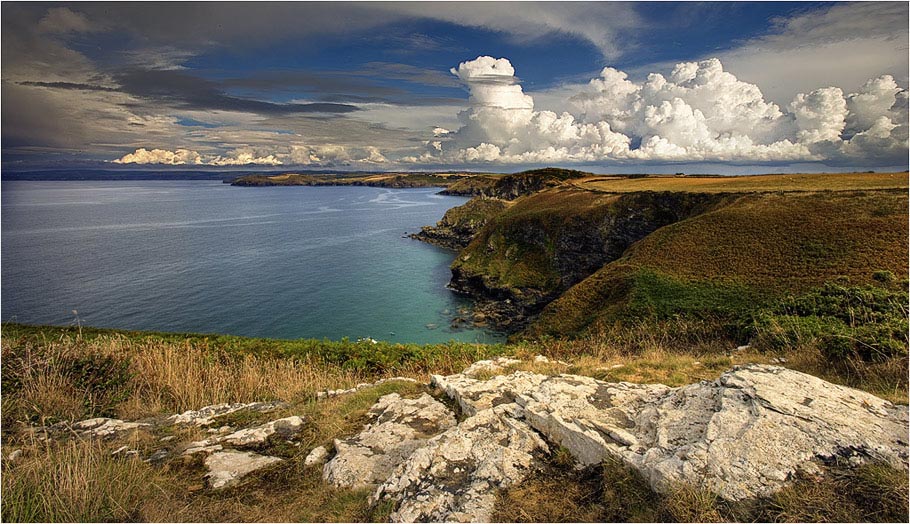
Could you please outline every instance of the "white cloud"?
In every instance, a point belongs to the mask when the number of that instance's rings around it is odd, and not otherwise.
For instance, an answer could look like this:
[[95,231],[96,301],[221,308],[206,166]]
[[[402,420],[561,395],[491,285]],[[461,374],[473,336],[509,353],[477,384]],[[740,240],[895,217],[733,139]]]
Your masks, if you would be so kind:
[[127,154],[111,162],[119,164],[197,165],[214,166],[272,166],[287,165],[330,166],[347,165],[352,166],[386,164],[388,160],[380,149],[374,146],[351,148],[340,145],[329,144],[313,146],[295,144],[271,149],[264,147],[244,147],[236,148],[222,155],[203,155],[194,150],[180,149],[174,150],[138,148],[135,152]]
[[534,110],[534,98],[523,92],[510,62],[506,58],[478,57],[451,70],[471,90],[470,107],[458,115],[463,127],[428,142],[425,154],[406,157],[405,162],[448,162],[557,163],[611,161],[723,162],[865,161],[902,163],[907,155],[906,92],[899,89],[891,76],[884,75],[870,80],[857,92],[846,96],[839,87],[828,87],[797,95],[785,110],[766,100],[758,86],[741,80],[725,70],[719,59],[677,64],[668,78],[654,72],[642,83],[631,82],[625,73],[608,67],[571,98],[576,113]]
[[39,22],[37,27],[40,32],[51,34],[81,33],[94,31],[100,29],[97,25],[92,23],[83,13],[73,11],[67,7],[60,7],[58,8],[50,8],[45,15]]
[[727,69],[742,79],[761,84],[767,97],[783,105],[798,93],[811,91],[821,86],[837,86],[848,92],[859,89],[867,79],[889,73],[906,87],[908,80],[908,6],[906,2],[846,2],[804,12],[789,18],[778,19],[773,30],[766,35],[743,42],[737,48],[717,54]]
[[204,157],[195,151],[184,149],[178,149],[174,151],[159,149],[148,150],[144,148],[139,148],[135,152],[127,154],[111,162],[121,164],[147,164],[170,165],[199,165],[222,166],[257,165],[279,165],[283,163],[273,155],[269,155],[261,157],[255,155],[254,151],[244,150],[236,150],[224,156],[210,156]]
[[197,165],[203,163],[202,159],[198,152],[184,149],[178,149],[175,151],[156,149],[148,150],[144,148],[139,148],[133,153],[127,154],[120,158],[113,161],[114,163],[123,164],[152,164],[181,165],[190,164]]

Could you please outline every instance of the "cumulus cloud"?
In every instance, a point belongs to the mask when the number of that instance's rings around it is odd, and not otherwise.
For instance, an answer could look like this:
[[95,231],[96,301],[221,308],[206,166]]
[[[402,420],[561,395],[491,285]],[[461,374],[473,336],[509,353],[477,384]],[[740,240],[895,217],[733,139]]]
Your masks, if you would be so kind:
[[174,151],[159,149],[148,150],[144,148],[140,148],[131,153],[127,154],[118,159],[112,161],[115,163],[122,164],[152,164],[181,165],[190,164],[197,165],[203,163],[201,156],[197,152],[184,149],[178,149]]
[[372,146],[351,148],[341,145],[326,144],[314,146],[292,145],[270,151],[262,147],[243,147],[234,149],[222,155],[203,155],[194,150],[181,149],[173,150],[140,148],[113,161],[118,164],[198,165],[223,167],[230,166],[260,166],[303,165],[316,167],[354,165],[375,165],[388,163],[388,159],[378,147]]
[[153,149],[139,148],[135,152],[127,154],[112,162],[119,164],[148,164],[171,165],[199,165],[222,166],[257,165],[279,165],[283,163],[273,155],[258,157],[252,151],[236,150],[225,156],[214,156],[204,157],[195,151],[184,149],[179,149],[172,151],[161,149]]
[[626,73],[608,67],[571,98],[574,112],[536,111],[533,98],[524,92],[508,59],[484,56],[460,64],[451,70],[470,90],[470,107],[459,114],[461,128],[427,141],[426,153],[405,158],[407,162],[479,162],[532,163],[622,161],[699,162],[704,161],[747,162],[820,161],[878,161],[905,162],[907,153],[907,91],[900,89],[892,77],[885,75],[869,80],[858,92],[845,95],[839,87],[826,87],[797,95],[785,109],[765,99],[758,85],[742,81],[726,70],[718,59],[676,64],[668,77],[652,72],[642,83],[631,82]]

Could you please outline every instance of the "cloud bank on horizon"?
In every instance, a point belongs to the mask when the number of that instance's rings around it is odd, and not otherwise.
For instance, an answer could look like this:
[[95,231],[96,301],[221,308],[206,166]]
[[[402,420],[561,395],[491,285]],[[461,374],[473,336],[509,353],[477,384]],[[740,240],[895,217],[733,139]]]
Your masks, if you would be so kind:
[[[668,77],[652,72],[642,84],[629,81],[627,73],[608,67],[568,100],[576,112],[535,111],[533,97],[524,93],[509,59],[482,56],[462,63],[450,71],[470,89],[469,108],[457,114],[462,127],[452,131],[436,127],[424,153],[400,158],[406,164],[505,164],[592,163],[604,161],[709,162],[749,162],[756,163],[828,161],[861,163],[872,158],[905,158],[908,150],[908,90],[900,88],[890,74],[867,80],[857,92],[846,94],[838,87],[825,87],[797,95],[785,109],[765,100],[759,86],[738,80],[715,58],[698,62],[677,63]],[[306,149],[258,156],[252,150],[235,151],[227,156],[205,157],[194,151],[141,148],[118,159],[116,163],[229,166],[250,165],[314,164],[337,160],[380,164],[389,162],[377,148],[370,148],[365,156],[352,156],[345,148],[322,152]]]
[[578,165],[633,170],[655,166],[716,165],[721,169],[801,169],[808,164],[841,169],[907,166],[908,157],[909,7],[898,2],[822,3],[647,3],[381,3],[151,4],[33,3],[5,2],[2,6],[3,109],[2,144],[4,166],[72,165],[277,166],[359,169],[437,169],[486,166]]

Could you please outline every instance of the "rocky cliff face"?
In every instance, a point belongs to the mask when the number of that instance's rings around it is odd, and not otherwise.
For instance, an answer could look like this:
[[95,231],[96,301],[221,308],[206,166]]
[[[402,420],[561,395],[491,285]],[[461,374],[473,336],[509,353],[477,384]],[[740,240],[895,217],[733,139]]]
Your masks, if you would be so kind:
[[715,208],[738,197],[734,195],[701,194],[670,192],[646,192],[617,195],[602,195],[567,189],[542,192],[523,198],[507,211],[499,214],[480,230],[451,266],[453,275],[450,285],[455,290],[472,295],[480,301],[479,308],[495,326],[513,331],[521,328],[549,302],[608,263],[619,258],[634,243],[660,228]]
[[434,226],[424,226],[420,232],[410,235],[410,237],[419,240],[450,249],[459,250],[467,246],[478,233],[490,220],[504,211],[508,206],[507,202],[499,199],[482,197],[472,199],[463,205],[448,210],[442,219]]
[[460,196],[477,196],[507,200],[511,201],[543,190],[561,185],[565,180],[590,176],[590,173],[572,170],[553,168],[544,168],[507,175],[497,176],[480,176],[458,182],[441,192],[441,194]]

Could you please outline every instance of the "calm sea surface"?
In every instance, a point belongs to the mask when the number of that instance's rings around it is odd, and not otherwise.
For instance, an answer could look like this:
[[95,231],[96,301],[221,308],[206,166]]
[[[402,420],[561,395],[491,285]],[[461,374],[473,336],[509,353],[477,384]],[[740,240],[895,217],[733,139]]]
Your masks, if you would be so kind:
[[465,198],[436,196],[437,188],[400,190],[363,187],[302,187],[238,188],[217,182],[123,181],[4,182],[2,186],[2,321],[66,325],[75,322],[74,309],[83,325],[144,330],[215,333],[282,338],[372,338],[392,341],[426,343],[452,340],[492,342],[502,338],[479,329],[452,330],[448,327],[456,312],[470,303],[446,289],[453,253],[401,236],[440,219],[447,209],[465,202]]

